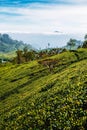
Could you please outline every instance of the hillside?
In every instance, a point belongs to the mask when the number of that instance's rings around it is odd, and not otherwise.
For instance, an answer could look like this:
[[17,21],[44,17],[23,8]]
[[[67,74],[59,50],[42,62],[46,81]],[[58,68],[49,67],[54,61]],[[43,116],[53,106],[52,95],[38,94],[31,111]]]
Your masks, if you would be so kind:
[[[1,116],[0,123],[1,121],[0,129],[3,130],[86,130],[87,126],[87,49],[78,49],[80,50],[69,52],[69,51],[50,57],[50,60],[56,60],[56,64],[54,66],[53,70],[50,72],[49,68],[38,63],[38,61],[33,61],[19,65],[15,64],[16,65],[13,65],[9,63],[0,65],[0,114],[1,112],[0,118]],[[46,60],[49,58],[45,59]]]
[[21,41],[15,40],[14,40],[7,34],[0,34],[0,52],[5,53],[15,51],[19,49],[21,49],[21,50],[25,47],[27,46],[28,49],[33,49],[33,48],[30,44],[26,44]]

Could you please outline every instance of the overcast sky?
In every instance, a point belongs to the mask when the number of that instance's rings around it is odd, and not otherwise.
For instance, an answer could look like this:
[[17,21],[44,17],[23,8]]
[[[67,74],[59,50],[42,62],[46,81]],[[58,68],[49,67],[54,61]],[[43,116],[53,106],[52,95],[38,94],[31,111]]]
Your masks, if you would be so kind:
[[87,31],[87,0],[0,0],[0,32],[9,32],[34,33],[43,33],[47,34],[56,33],[84,33],[84,35]]

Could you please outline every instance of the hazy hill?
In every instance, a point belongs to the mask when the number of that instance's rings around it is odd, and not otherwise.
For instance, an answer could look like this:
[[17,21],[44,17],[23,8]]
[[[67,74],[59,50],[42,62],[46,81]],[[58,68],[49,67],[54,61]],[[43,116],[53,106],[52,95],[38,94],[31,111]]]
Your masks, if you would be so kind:
[[0,114],[1,112],[0,118],[1,116],[0,123],[1,121],[0,129],[3,130],[86,130],[87,126],[87,49],[80,49],[74,52],[66,52],[50,57],[50,60],[56,60],[56,64],[55,64],[53,69],[51,73],[48,68],[49,67],[44,67],[44,66],[38,63],[38,61],[34,61],[27,63],[19,65],[3,64],[1,64],[0,69],[0,100],[1,98],[0,105]]
[[22,49],[21,50],[26,46],[29,48],[27,49],[31,49],[34,47],[30,46],[32,45],[26,44],[24,42],[16,40],[14,40],[7,34],[0,34],[0,52],[4,52],[5,53],[15,51],[18,49]]

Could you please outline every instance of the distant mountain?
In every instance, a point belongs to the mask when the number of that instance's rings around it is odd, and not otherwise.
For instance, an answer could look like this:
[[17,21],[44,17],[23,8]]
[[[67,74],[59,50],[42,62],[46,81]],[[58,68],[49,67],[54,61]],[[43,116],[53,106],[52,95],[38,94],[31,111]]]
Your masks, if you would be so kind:
[[18,49],[22,49],[21,50],[25,47],[27,47],[30,51],[30,49],[34,49],[30,44],[26,44],[22,41],[14,40],[7,34],[0,34],[0,52],[4,52],[5,53],[18,50]]

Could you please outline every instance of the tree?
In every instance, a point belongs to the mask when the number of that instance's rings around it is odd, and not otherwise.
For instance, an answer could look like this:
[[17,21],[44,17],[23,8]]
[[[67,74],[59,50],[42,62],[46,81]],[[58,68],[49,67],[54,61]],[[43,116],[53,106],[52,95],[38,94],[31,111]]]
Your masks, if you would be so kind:
[[72,47],[74,47],[76,43],[76,40],[74,39],[70,39],[68,43],[67,44],[69,47],[70,45],[70,49],[71,51]]
[[27,54],[27,61],[29,61],[34,60],[35,56],[35,55],[34,51],[30,50],[32,51],[28,51]]
[[50,43],[48,43],[48,48],[50,48]]
[[23,51],[19,50],[16,51],[17,57],[17,63],[20,64],[23,62]]
[[86,41],[87,39],[87,33],[84,38]]
[[2,63],[2,59],[0,59],[0,63]]
[[83,42],[83,46],[81,47],[86,48],[87,48],[87,33],[84,38],[86,40]]
[[24,52],[23,56],[24,56],[26,62],[27,62],[29,58],[28,57],[28,48],[26,47],[24,47],[23,52]]
[[85,40],[82,47],[84,48],[87,48],[87,39],[86,42]]

